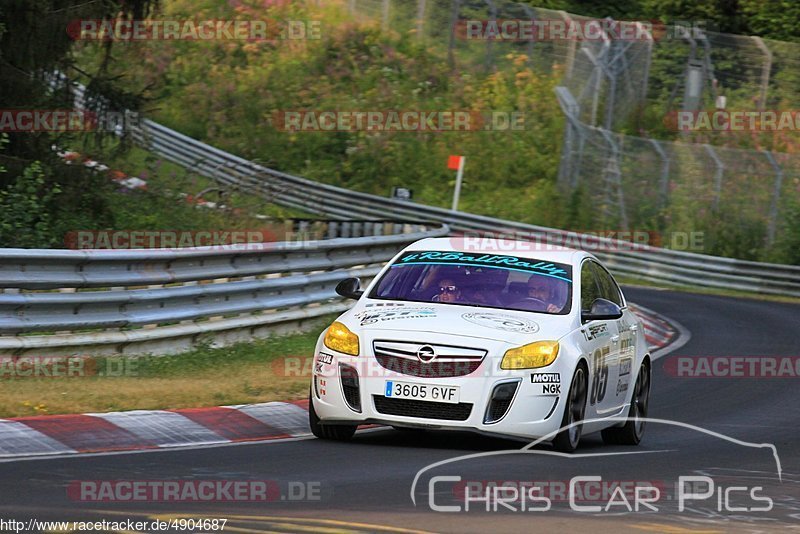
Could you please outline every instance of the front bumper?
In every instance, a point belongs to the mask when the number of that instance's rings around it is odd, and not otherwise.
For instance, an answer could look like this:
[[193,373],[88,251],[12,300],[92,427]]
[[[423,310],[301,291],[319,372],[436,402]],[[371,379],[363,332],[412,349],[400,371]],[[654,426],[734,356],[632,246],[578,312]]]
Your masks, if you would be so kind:
[[[499,369],[500,358],[487,356],[476,371],[465,376],[451,377],[418,377],[399,373],[383,368],[370,356],[352,357],[324,348],[315,355],[312,382],[312,401],[317,414],[323,424],[362,424],[375,423],[418,428],[463,430],[533,439],[545,436],[560,429],[565,399],[573,373],[565,358],[561,356],[550,366],[538,369],[508,371]],[[417,384],[459,387],[460,396],[458,404],[385,398],[386,380]]]

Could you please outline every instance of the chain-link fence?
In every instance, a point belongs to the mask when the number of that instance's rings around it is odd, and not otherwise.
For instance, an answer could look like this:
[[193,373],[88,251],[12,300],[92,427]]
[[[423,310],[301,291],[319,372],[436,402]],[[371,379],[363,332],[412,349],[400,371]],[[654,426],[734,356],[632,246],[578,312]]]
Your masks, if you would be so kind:
[[[726,105],[754,109],[793,105],[800,95],[800,45],[748,36],[725,34],[707,30],[705,21],[684,21],[674,25],[664,25],[656,21],[628,22],[642,27],[632,38],[616,38],[611,34],[604,36],[603,21],[555,10],[534,7],[524,3],[504,0],[344,0],[353,16],[378,22],[385,29],[403,33],[412,33],[429,47],[445,50],[452,63],[482,62],[493,68],[501,67],[505,55],[512,51],[527,53],[532,64],[550,72],[556,64],[560,67],[565,84],[587,112],[586,123],[614,129],[625,122],[632,111],[646,102],[659,108],[692,110],[717,104],[724,96]],[[531,21],[546,29],[562,23],[586,33],[586,40],[543,30],[530,38],[501,34],[491,38],[489,28],[491,23],[515,22]],[[469,32],[469,23],[484,22],[480,32]],[[590,32],[594,25],[600,31]]]
[[[756,248],[768,248],[797,230],[791,226],[800,220],[800,158],[789,154],[665,141],[614,133],[630,125],[632,116],[665,117],[669,111],[693,111],[714,106],[742,110],[787,109],[800,96],[800,45],[706,30],[702,20],[667,26],[641,21],[637,39],[621,39],[605,34],[603,21],[502,0],[345,0],[352,15],[377,22],[386,30],[413,35],[429,49],[446,55],[451,66],[485,66],[487,70],[502,69],[510,52],[524,53],[536,71],[559,76],[558,100],[567,118],[558,182],[564,191],[578,191],[592,199],[594,224],[604,227],[687,231],[692,229],[724,231],[742,243],[740,249],[714,251],[757,258]],[[535,21],[544,26],[572,25],[586,32],[598,26],[594,39],[559,38],[492,38],[489,29],[501,29],[508,20],[517,31],[523,21]]]
[[567,90],[561,87],[557,96],[568,118],[559,172],[559,184],[566,190],[583,189],[596,207],[596,222],[607,228],[657,228],[666,231],[705,230],[727,224],[726,231],[738,232],[743,242],[754,246],[774,244],[779,233],[791,231],[789,215],[796,212],[800,195],[800,159],[790,154],[664,141],[621,134],[584,124],[574,112],[575,104]]

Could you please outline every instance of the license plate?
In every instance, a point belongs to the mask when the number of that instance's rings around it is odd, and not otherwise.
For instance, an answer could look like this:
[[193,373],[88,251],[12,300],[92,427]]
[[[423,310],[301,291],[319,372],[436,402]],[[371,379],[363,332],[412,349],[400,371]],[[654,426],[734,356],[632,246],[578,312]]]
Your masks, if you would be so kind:
[[390,398],[405,399],[436,402],[455,403],[459,402],[459,386],[446,386],[426,384],[410,383],[394,381],[386,381],[385,386],[385,397]]

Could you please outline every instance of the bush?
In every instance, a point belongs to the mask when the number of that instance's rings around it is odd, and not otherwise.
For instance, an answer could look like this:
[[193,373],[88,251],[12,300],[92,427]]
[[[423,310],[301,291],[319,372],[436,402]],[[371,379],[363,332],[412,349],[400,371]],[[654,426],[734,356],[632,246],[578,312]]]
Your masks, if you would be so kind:
[[0,246],[14,248],[45,248],[51,246],[57,239],[52,231],[51,208],[52,201],[60,192],[58,185],[47,187],[46,170],[38,160],[28,166],[16,180],[4,190],[0,191]]

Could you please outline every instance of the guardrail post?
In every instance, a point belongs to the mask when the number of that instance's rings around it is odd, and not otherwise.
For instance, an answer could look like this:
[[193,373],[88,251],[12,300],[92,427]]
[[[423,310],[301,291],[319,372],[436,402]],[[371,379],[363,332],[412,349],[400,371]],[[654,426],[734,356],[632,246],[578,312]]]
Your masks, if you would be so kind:
[[328,221],[328,228],[327,235],[328,239],[333,239],[339,237],[339,222],[335,221]]

